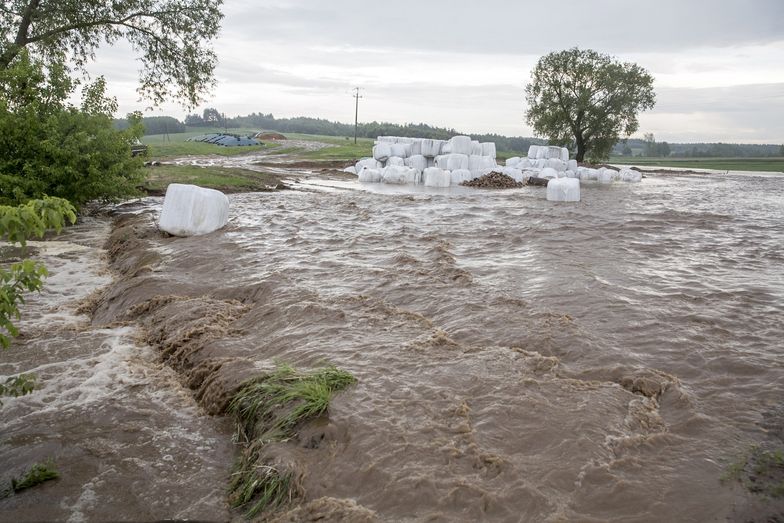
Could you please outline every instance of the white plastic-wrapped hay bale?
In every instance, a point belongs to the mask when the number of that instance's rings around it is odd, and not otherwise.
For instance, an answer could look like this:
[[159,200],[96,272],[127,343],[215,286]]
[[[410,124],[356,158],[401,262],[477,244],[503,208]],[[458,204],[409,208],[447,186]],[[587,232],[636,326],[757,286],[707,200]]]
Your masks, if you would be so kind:
[[536,159],[539,160],[545,160],[549,158],[549,151],[547,146],[539,146],[536,150]]
[[558,179],[552,179],[548,182],[547,189],[547,201],[564,202],[580,202],[580,182],[578,179],[570,178],[560,178]]
[[613,171],[605,168],[599,168],[598,173],[597,180],[601,183],[612,183],[613,179]]
[[451,173],[439,168],[427,168],[423,174],[424,181],[424,185],[428,187],[449,187],[451,183]]
[[173,235],[182,237],[204,235],[215,231],[225,226],[228,221],[229,209],[229,201],[226,195],[219,191],[186,184],[170,184],[167,188],[158,225],[159,229]]
[[473,146],[471,138],[467,136],[454,136],[447,142],[450,147],[450,154],[463,154],[469,156],[472,154]]
[[470,155],[469,160],[468,170],[474,171],[493,168],[496,167],[496,163],[494,159],[489,157],[478,155]]
[[442,155],[436,158],[435,162],[437,167],[441,169],[450,171],[460,169],[469,169],[469,156],[462,154],[449,154],[447,155]]
[[522,158],[518,157],[512,157],[510,158],[506,159],[505,166],[510,167],[516,167],[522,162]]
[[539,146],[535,145],[530,145],[529,148],[527,156],[530,159],[537,159],[538,151]]
[[422,139],[413,139],[413,140],[411,144],[411,156],[418,156],[422,155]]
[[549,146],[548,149],[548,154],[547,158],[550,159],[558,159],[560,160],[562,156],[562,148],[558,146]]
[[382,182],[388,184],[415,184],[418,182],[419,174],[417,170],[402,166],[387,166],[382,173]]
[[471,171],[466,169],[459,169],[451,171],[450,178],[450,185],[459,185],[464,182],[469,181],[473,179]]
[[356,167],[354,166],[350,166],[343,169],[343,172],[356,175],[357,174]]
[[404,166],[405,162],[404,158],[403,158],[396,156],[392,156],[387,159],[385,167],[394,166]]
[[566,148],[562,147],[561,149],[561,153],[560,158],[561,160],[568,163],[569,161],[569,150]]
[[481,144],[482,148],[482,155],[488,157],[495,159],[497,157],[497,153],[496,144],[493,142],[485,142]]
[[420,171],[424,171],[428,167],[428,163],[426,158],[420,154],[421,155],[413,155],[410,157],[405,159],[404,165],[410,168],[416,169]]
[[426,157],[427,161],[427,166],[425,167],[430,168],[435,167],[436,162],[434,157]]
[[392,145],[395,145],[387,142],[380,142],[373,147],[373,158],[378,161],[384,162],[391,156],[393,156],[392,149]]
[[637,183],[642,181],[642,173],[638,171],[630,169],[623,169],[620,173],[620,180],[624,182]]
[[431,158],[438,156],[442,153],[442,147],[444,142],[441,140],[424,139],[421,143],[421,154],[426,157]]
[[523,175],[526,182],[529,178],[534,177],[539,177],[539,173],[538,171],[528,170],[523,170]]
[[406,158],[411,156],[411,151],[412,147],[411,144],[403,143],[391,144],[391,156],[394,156],[402,158]]
[[360,173],[363,168],[379,169],[383,166],[381,162],[378,161],[373,158],[365,158],[360,160],[360,161],[356,163],[355,167],[357,174]]
[[517,182],[524,183],[526,180],[522,170],[512,167],[504,167],[501,172],[503,174],[512,178]]
[[452,145],[451,141],[446,141],[442,143],[441,148],[441,155],[445,155],[452,154]]
[[526,157],[522,159],[520,163],[515,167],[517,167],[523,170],[532,169],[533,165],[530,159]]
[[358,181],[362,183],[379,183],[382,181],[382,177],[383,171],[380,169],[376,169],[364,167],[359,173],[358,176]]
[[566,170],[564,174],[564,175],[566,178],[570,178],[579,179],[579,175],[574,171],[568,170]]
[[531,168],[538,169],[543,169],[547,167],[547,159],[538,159],[531,162]]
[[545,166],[556,170],[557,171],[562,172],[567,170],[567,163],[563,161],[559,158],[551,158],[545,161]]
[[567,170],[571,170],[572,171],[577,172],[578,166],[577,161],[575,160],[568,160],[567,165]]
[[594,181],[598,179],[598,175],[599,171],[595,169],[583,167],[578,167],[577,172],[578,176],[581,181]]
[[554,169],[546,167],[541,170],[539,177],[542,178],[547,179],[551,179],[558,178],[558,172]]
[[388,136],[381,136],[377,138],[377,143],[385,143],[390,144],[397,143],[397,139],[396,137]]
[[482,146],[480,142],[478,141],[472,140],[471,145],[471,155],[476,155],[481,156],[482,154]]

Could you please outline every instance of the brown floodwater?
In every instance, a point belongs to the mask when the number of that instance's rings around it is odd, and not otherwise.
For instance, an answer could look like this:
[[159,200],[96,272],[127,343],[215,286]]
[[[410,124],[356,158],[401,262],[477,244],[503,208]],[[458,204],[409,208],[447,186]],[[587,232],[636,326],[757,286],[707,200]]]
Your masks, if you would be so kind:
[[[40,375],[45,387],[30,396],[4,401],[0,460],[16,473],[28,462],[52,456],[64,478],[0,502],[1,519],[225,519],[239,516],[226,510],[224,492],[234,451],[227,421],[216,415],[242,380],[281,361],[308,369],[330,362],[354,374],[359,382],[332,401],[328,417],[303,428],[299,439],[268,446],[267,452],[297,469],[304,493],[286,517],[397,521],[742,521],[784,517],[784,502],[749,493],[738,483],[720,481],[729,466],[754,445],[784,447],[784,262],[784,177],[775,175],[648,176],[641,184],[585,185],[579,204],[551,204],[537,187],[506,191],[391,188],[338,180],[304,181],[299,191],[231,195],[232,215],[228,228],[200,238],[163,238],[153,226],[160,199],[148,199],[118,211],[139,214],[120,223],[109,245],[110,279],[98,245],[108,234],[108,220],[94,220],[62,235],[62,252],[40,247],[53,272],[49,290],[27,306],[23,337],[0,360],[0,375],[30,370]],[[107,290],[95,299],[92,321],[73,312],[73,305],[101,286]]]

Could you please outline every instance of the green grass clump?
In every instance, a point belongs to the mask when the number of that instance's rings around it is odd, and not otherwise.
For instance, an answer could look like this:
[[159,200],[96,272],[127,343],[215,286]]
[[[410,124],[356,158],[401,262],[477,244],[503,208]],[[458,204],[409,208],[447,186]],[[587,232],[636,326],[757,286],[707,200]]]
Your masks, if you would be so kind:
[[33,464],[24,474],[20,479],[12,478],[10,487],[0,494],[0,498],[9,496],[10,495],[35,486],[50,480],[59,478],[60,476],[51,459],[45,462]]
[[748,490],[753,493],[774,498],[784,497],[784,450],[780,449],[767,450],[754,445],[749,452],[736,461],[727,466],[721,478],[723,482],[734,481],[740,482]]
[[170,183],[194,184],[202,187],[206,187],[230,192],[267,190],[278,185],[281,179],[271,174],[258,172],[245,169],[210,166],[205,167],[189,165],[163,165],[147,169],[147,178],[143,187],[148,191],[159,192],[164,191]]
[[[17,376],[7,378],[4,382],[0,382],[0,397],[5,396],[17,397],[26,395],[32,393],[35,389],[37,385],[36,380],[36,376],[31,374],[22,374]],[[0,406],[4,405],[0,399]]]
[[299,489],[294,473],[282,466],[264,462],[262,454],[263,446],[269,443],[285,441],[296,436],[297,429],[302,423],[325,413],[333,396],[338,392],[355,383],[356,379],[350,374],[332,366],[308,372],[300,372],[287,365],[279,365],[274,372],[250,380],[244,384],[229,405],[228,410],[237,420],[237,439],[246,446],[237,464],[229,487],[231,504],[235,507],[247,507],[246,516],[250,518],[267,509],[275,508],[295,497]]

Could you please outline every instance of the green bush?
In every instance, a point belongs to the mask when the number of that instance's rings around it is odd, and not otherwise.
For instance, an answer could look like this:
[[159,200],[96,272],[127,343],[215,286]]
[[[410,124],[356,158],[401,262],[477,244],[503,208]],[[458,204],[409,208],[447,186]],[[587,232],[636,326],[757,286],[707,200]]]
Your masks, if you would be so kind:
[[115,131],[111,115],[117,110],[116,101],[105,96],[105,82],[102,76],[82,90],[83,104],[77,108],[67,101],[76,88],[64,67],[55,65],[46,69],[23,54],[10,68],[0,71],[0,204],[18,204],[47,195],[65,198],[78,206],[92,200],[111,201],[135,194],[143,179],[142,161],[130,155],[130,145],[143,134],[139,116],[133,116],[131,127],[122,131]]

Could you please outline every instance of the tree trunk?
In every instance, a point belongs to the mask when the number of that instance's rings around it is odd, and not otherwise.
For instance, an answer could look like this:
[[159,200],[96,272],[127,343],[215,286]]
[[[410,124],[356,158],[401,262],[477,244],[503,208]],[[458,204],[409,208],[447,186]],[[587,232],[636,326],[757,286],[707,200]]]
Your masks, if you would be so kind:
[[581,132],[577,132],[575,138],[577,149],[576,156],[575,158],[577,162],[583,162],[586,151],[585,146],[585,141],[583,136]]
[[15,39],[14,43],[9,46],[5,53],[0,56],[0,68],[7,69],[13,60],[28,43],[28,38],[29,30],[33,17],[39,6],[41,0],[31,0],[22,13],[20,22]]

